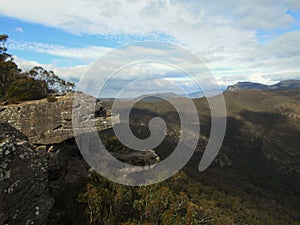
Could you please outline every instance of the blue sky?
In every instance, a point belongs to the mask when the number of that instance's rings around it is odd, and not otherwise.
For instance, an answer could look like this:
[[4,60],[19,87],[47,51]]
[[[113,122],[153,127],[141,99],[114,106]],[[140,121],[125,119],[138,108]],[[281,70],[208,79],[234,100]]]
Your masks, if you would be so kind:
[[[112,50],[124,45],[140,41],[147,41],[151,40],[172,43],[184,48],[200,57],[214,76],[220,86],[224,87],[238,81],[250,81],[271,84],[283,79],[300,79],[300,1],[296,0],[228,1],[223,0],[211,1],[175,1],[169,0],[161,1],[131,0],[115,1],[77,0],[72,1],[62,0],[43,1],[31,0],[25,1],[17,0],[7,2],[1,5],[0,14],[0,33],[5,33],[9,35],[8,48],[10,53],[14,55],[16,62],[25,70],[37,64],[54,71],[63,78],[78,82],[92,63],[107,54]],[[137,68],[131,70],[127,78],[132,80],[138,74],[143,74],[145,70],[141,71]],[[172,68],[164,74],[175,74]],[[145,48],[145,55],[153,53]],[[159,67],[150,71],[158,73]]]

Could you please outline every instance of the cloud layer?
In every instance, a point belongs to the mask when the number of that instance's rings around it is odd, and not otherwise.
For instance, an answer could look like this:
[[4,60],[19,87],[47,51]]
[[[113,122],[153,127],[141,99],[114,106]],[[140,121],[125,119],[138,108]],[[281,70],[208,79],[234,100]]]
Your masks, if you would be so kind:
[[[107,1],[87,0],[83,1],[77,0],[72,1],[62,0],[43,1],[31,0],[26,1],[16,0],[7,2],[1,6],[0,13],[5,16],[13,17],[30,22],[37,23],[52,27],[58,28],[70,33],[80,35],[106,35],[112,39],[116,35],[124,37],[131,35],[137,35],[154,40],[168,40],[186,48],[201,57],[222,85],[227,85],[239,80],[250,80],[258,82],[270,83],[289,78],[300,78],[300,43],[299,19],[292,12],[300,11],[300,0],[289,0],[233,1],[222,0],[212,1],[197,1],[161,0],[157,1],[139,0],[123,0]],[[91,46],[83,48],[70,48],[59,45],[50,45],[46,43],[12,42],[10,48],[15,49],[26,50],[55,56],[85,60],[87,64],[107,53],[110,49],[100,46]],[[79,79],[83,66],[60,69],[63,73],[72,74]],[[136,70],[136,74],[142,71]]]

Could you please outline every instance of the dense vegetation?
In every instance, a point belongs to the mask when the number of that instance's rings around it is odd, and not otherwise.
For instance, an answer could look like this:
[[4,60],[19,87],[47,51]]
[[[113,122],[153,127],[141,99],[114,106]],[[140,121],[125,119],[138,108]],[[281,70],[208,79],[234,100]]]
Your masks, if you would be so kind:
[[176,192],[166,185],[161,185],[161,184],[144,187],[128,187],[110,182],[99,176],[94,174],[89,180],[83,192],[79,196],[79,201],[85,204],[87,217],[90,224],[154,224],[163,224],[168,225],[179,224],[177,225],[186,224],[197,224],[209,222],[211,219],[200,206],[192,202],[185,192]]
[[[95,224],[151,225],[160,224],[205,224],[216,225],[239,224],[273,225],[299,224],[298,220],[291,215],[298,210],[295,208],[289,212],[287,207],[283,207],[271,196],[273,191],[284,184],[272,183],[274,190],[265,190],[258,184],[251,184],[246,180],[249,174],[240,174],[240,171],[245,169],[240,166],[239,172],[234,166],[234,172],[227,167],[222,168],[216,163],[207,171],[201,174],[197,170],[199,155],[195,155],[191,161],[184,169],[168,180],[159,184],[146,187],[129,187],[111,182],[93,172],[89,176],[74,184],[66,184],[55,193],[56,204],[54,208],[60,215],[59,220],[54,220],[48,225],[65,224],[76,224],[80,225]],[[130,150],[122,144],[111,134],[111,130],[100,134],[109,150],[126,153]],[[162,155],[174,145],[172,138],[168,137],[165,144],[155,150]],[[285,193],[281,193],[280,199],[289,197]],[[255,169],[255,173],[260,173],[260,167]],[[272,182],[271,176],[267,182]],[[296,207],[292,203],[289,198],[292,207]],[[267,178],[263,173],[263,179]],[[241,159],[244,163],[246,159]],[[245,167],[250,166],[245,163]],[[298,195],[294,195],[295,200]]]
[[48,71],[41,67],[37,66],[26,72],[22,72],[18,66],[13,60],[13,56],[7,53],[6,42],[9,36],[3,33],[0,37],[0,100],[19,101],[41,99],[47,97],[50,93],[57,92],[65,92],[74,89],[74,83],[66,81],[60,78],[52,71]]
[[[211,218],[211,224],[299,224],[300,197],[299,192],[300,179],[299,174],[299,137],[300,133],[299,106],[299,88],[289,90],[265,91],[250,90],[235,92],[225,92],[228,116],[228,124],[225,139],[219,154],[212,165],[205,171],[201,173],[197,170],[198,165],[210,133],[210,113],[207,101],[203,99],[195,99],[194,102],[199,110],[201,125],[201,135],[196,152],[190,161],[183,170],[187,176],[187,180],[168,186],[172,189],[179,189],[187,194],[193,202],[206,210]],[[145,101],[137,103],[131,113],[130,122],[133,133],[140,138],[147,138],[147,124],[152,116],[160,116],[167,122],[170,134],[162,144],[155,149],[156,153],[163,159],[171,153],[176,145],[176,134],[178,119],[171,105],[164,101],[153,103]],[[106,146],[123,151],[115,139],[111,138],[111,143]],[[169,185],[168,181],[163,185]]]
[[189,177],[185,172],[182,171],[173,177],[162,183],[145,187],[130,187],[116,184],[105,179],[94,173],[88,178],[83,179],[80,184],[69,184],[62,188],[57,195],[56,203],[61,217],[49,224],[79,224],[84,225],[88,224],[93,225],[99,224],[148,225],[162,224],[167,225],[180,224],[206,224],[213,225],[242,224],[257,224],[255,225],[268,224],[273,225],[298,224],[282,212],[278,212],[271,208],[267,210],[257,204],[247,195],[240,192],[235,194],[241,196],[235,196],[225,190],[221,190],[207,183],[201,183]]

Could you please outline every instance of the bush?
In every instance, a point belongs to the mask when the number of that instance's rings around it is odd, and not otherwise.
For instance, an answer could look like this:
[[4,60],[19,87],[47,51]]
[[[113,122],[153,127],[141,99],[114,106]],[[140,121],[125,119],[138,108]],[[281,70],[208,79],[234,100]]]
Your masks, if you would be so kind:
[[53,96],[49,96],[48,98],[47,96],[47,101],[50,102],[56,102],[57,100],[57,98]]
[[26,78],[28,79],[22,79],[14,81],[9,87],[7,94],[7,98],[18,101],[35,100],[45,98],[47,94],[47,84],[43,81],[38,81],[31,78]]

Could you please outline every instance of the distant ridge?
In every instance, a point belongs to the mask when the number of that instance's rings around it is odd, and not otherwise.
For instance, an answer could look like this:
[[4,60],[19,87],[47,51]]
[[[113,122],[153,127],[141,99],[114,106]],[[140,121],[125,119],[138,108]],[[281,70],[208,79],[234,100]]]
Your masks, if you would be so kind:
[[[239,82],[235,84],[228,86],[226,90],[222,88],[222,90],[229,91],[250,90],[281,90],[300,89],[300,80],[284,80],[272,85],[268,85],[259,83],[251,82]],[[120,98],[120,99],[125,101],[138,100],[138,99],[144,102],[159,102],[164,100],[162,99],[170,100],[168,99],[182,98],[182,97],[194,99],[200,98],[204,97],[204,92],[202,91],[197,91],[199,92],[194,92],[187,94],[181,95],[171,92],[167,92],[151,94],[147,94],[134,98]],[[114,101],[114,98],[101,98],[102,102],[107,102]]]
[[233,85],[228,86],[227,90],[225,91],[229,91],[248,90],[284,90],[295,89],[300,88],[300,80],[283,80],[285,81],[280,81],[280,82],[273,85],[267,85],[258,83],[248,82],[239,82]]
[[178,98],[182,97],[174,93],[170,92],[166,92],[164,93],[158,93],[154,94],[155,96],[151,95],[153,94],[148,94],[142,95],[136,98],[135,99],[135,100],[140,99],[145,102],[155,102],[162,101],[164,99],[168,100],[171,99]]

